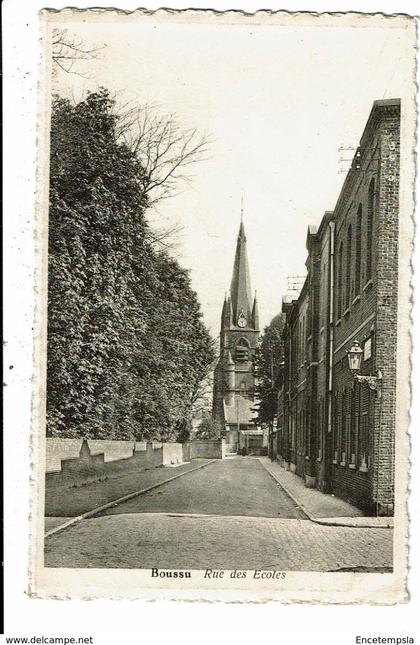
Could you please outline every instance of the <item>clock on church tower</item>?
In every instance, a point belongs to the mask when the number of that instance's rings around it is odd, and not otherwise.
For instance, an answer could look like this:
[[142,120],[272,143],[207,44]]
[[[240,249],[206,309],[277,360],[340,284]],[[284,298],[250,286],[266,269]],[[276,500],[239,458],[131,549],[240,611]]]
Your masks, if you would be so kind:
[[238,317],[237,324],[240,328],[243,328],[247,326],[247,319],[243,311],[241,311]]

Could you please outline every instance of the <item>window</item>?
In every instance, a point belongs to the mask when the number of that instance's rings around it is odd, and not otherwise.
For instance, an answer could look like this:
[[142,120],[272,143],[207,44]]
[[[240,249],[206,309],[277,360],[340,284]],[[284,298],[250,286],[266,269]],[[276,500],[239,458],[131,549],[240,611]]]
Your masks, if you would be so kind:
[[338,401],[338,396],[339,395],[335,394],[333,403],[334,407],[334,412],[333,416],[334,420],[333,433],[334,431],[333,440],[333,455],[334,463],[338,461],[339,446],[339,442],[340,428],[341,419]]
[[350,427],[349,448],[350,462],[352,466],[356,466],[357,442],[359,419],[359,389],[361,388],[356,385],[351,392],[351,422]]
[[235,349],[235,360],[241,362],[248,361],[249,357],[249,345],[245,338],[241,338],[238,342]]
[[352,228],[350,224],[347,231],[346,254],[346,308],[350,307],[351,297],[351,263],[352,241]]
[[325,327],[327,328],[329,321],[328,303],[329,299],[328,294],[329,294],[330,282],[328,272],[328,266],[326,261],[324,264],[324,282],[323,280],[324,288],[324,294],[323,303],[324,311]]
[[323,449],[322,441],[323,435],[324,413],[324,399],[322,398],[319,402],[319,422],[317,436],[317,444],[318,454],[317,456],[320,461],[322,459]]
[[348,453],[347,448],[350,442],[351,424],[351,414],[349,411],[346,415],[345,436],[345,440],[344,442],[345,446],[345,450],[342,456],[342,462],[345,463],[346,461],[346,457]]
[[375,198],[375,183],[374,179],[372,179],[369,186],[368,197],[367,227],[367,239],[366,262],[366,283],[372,278],[373,249],[373,238],[374,216],[374,210],[375,206],[374,202]]
[[310,414],[309,409],[306,410],[305,421],[305,452],[308,457],[310,456]]
[[338,281],[337,284],[337,300],[336,298],[337,306],[337,319],[340,319],[342,314],[343,283],[343,244],[341,241],[339,248],[337,266]]
[[301,321],[301,357],[300,364],[303,365],[305,361],[306,355],[306,314],[304,314]]
[[366,469],[368,466],[369,444],[369,426],[371,422],[370,411],[370,389],[366,386],[362,386],[360,390],[360,418],[359,441],[359,463],[361,469]]
[[359,205],[357,216],[356,239],[356,256],[355,279],[355,295],[360,295],[361,279],[361,241],[362,219],[362,207],[363,206]]
[[295,408],[292,412],[291,421],[291,449],[295,451],[296,443],[296,413]]
[[340,442],[340,449],[341,463],[345,465],[346,459],[346,450],[347,424],[346,426],[347,418],[347,411],[346,390],[344,390],[342,394],[341,417]]
[[361,415],[360,424],[360,436],[359,459],[360,469],[367,469],[368,464],[367,447],[369,417],[367,412],[363,412]]
[[302,363],[302,322],[303,321],[299,320],[298,327],[298,360],[299,368]]
[[298,428],[297,447],[297,451],[299,455],[303,455],[303,411],[301,410],[298,414]]
[[292,379],[296,378],[298,362],[299,362],[299,358],[298,351],[299,353],[298,332],[298,326],[296,323],[293,328],[293,342],[292,365]]

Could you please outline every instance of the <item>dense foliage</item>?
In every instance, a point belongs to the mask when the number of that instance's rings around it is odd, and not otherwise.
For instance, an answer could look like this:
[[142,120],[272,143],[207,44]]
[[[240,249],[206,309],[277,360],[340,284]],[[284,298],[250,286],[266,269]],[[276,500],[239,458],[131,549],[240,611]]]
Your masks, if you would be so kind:
[[204,414],[196,432],[194,438],[204,440],[211,439],[215,439],[220,437],[220,430],[218,425],[210,413]]
[[191,288],[188,273],[167,253],[152,246],[145,214],[148,204],[143,189],[145,178],[139,156],[118,138],[118,115],[106,90],[100,90],[75,105],[62,98],[54,98],[52,110],[49,227],[48,360],[47,433],[52,436],[99,438],[174,438],[187,427],[197,391],[214,358],[213,342],[202,321],[197,296]]
[[256,353],[254,367],[256,379],[255,396],[258,402],[255,408],[257,414],[256,421],[259,424],[271,424],[276,414],[277,396],[278,388],[282,377],[284,356],[284,346],[282,338],[282,334],[285,322],[284,314],[278,314],[264,330],[259,347]]

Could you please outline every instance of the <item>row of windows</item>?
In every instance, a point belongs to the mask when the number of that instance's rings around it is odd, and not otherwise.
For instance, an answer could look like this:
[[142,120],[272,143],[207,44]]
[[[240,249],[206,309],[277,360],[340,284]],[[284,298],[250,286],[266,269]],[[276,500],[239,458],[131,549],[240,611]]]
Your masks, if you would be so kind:
[[[308,410],[301,410],[296,414],[291,416],[290,435],[290,446],[292,450],[295,450],[298,455],[304,455],[308,453],[310,442],[310,416]],[[325,410],[325,403],[324,399],[321,399],[318,404],[318,428],[321,429],[323,427]],[[321,459],[324,447],[322,441],[323,433],[320,431],[317,436],[317,456]]]
[[[335,463],[366,471],[369,465],[369,441],[370,429],[373,422],[371,401],[369,389],[365,386],[356,383],[355,387],[345,389],[342,394],[335,396],[333,414],[334,423],[333,430],[333,458]],[[308,454],[310,442],[310,420],[308,411],[302,410],[290,416],[290,447],[299,455]],[[318,413],[317,424],[319,429],[316,446],[317,456],[321,461],[324,455],[325,448],[323,441],[324,434],[321,430],[326,420],[327,408],[325,399],[321,398],[318,403]]]
[[290,441],[290,446],[292,450],[296,451],[297,454],[302,456],[307,454],[310,443],[310,417],[309,410],[303,409],[291,415],[290,420],[290,433],[289,437]]
[[[336,304],[336,319],[340,319],[344,311],[350,308],[353,299],[361,294],[362,287],[372,279],[373,267],[373,242],[375,203],[375,181],[373,178],[369,185],[368,191],[367,212],[364,212],[362,204],[359,204],[355,226],[349,224],[343,238],[339,243],[335,271],[337,277]],[[306,312],[301,315],[294,331],[292,343],[297,352],[292,352],[293,361],[292,366],[292,373],[295,374],[296,369],[304,363],[306,356],[306,340],[308,336],[308,316]],[[325,304],[328,300],[329,279],[328,272],[328,263],[324,262],[321,268],[321,287],[318,298],[324,303],[324,307],[320,314],[320,327],[328,324],[328,309]],[[363,246],[363,236],[366,240]]]
[[333,441],[334,461],[343,465],[347,464],[355,468],[366,469],[369,464],[369,440],[370,428],[373,422],[369,389],[365,386],[356,384],[354,387],[345,389],[341,394],[335,396],[334,405],[334,420],[335,418]]
[[309,416],[306,410],[301,410],[297,415],[297,420],[292,416],[290,439],[292,450],[296,450],[299,455],[304,455],[309,441],[308,431],[309,427]]
[[[340,241],[337,257],[337,290],[336,309],[337,319],[341,318],[342,312],[349,308],[353,297],[360,295],[362,284],[362,239],[363,225],[366,229],[366,239],[364,280],[365,284],[372,278],[373,250],[373,236],[375,205],[375,182],[373,178],[369,184],[367,212],[365,215],[361,203],[358,208],[355,231],[353,231],[352,223],[348,225],[345,241]],[[351,262],[354,251],[354,263]]]

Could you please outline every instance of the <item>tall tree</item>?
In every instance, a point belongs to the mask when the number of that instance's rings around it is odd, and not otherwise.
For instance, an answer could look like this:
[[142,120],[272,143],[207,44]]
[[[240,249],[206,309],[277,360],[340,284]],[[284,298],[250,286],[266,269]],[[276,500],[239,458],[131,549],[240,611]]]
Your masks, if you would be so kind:
[[203,415],[203,417],[199,425],[196,433],[194,438],[203,440],[208,439],[215,439],[219,438],[220,434],[218,425],[214,419],[213,420],[212,414],[209,412]]
[[75,74],[86,78],[90,77],[85,69],[82,72],[82,63],[98,57],[99,53],[105,46],[97,46],[91,47],[87,46],[81,38],[72,33],[67,29],[60,29],[56,28],[52,30],[51,49],[51,55],[53,66],[53,73],[56,73],[58,69],[70,74]]
[[196,128],[181,129],[174,114],[159,115],[150,105],[128,105],[119,109],[119,117],[117,127],[117,135],[136,155],[140,161],[144,170],[141,185],[141,190],[148,198],[150,204],[155,204],[176,194],[180,188],[180,184],[187,183],[191,180],[189,172],[192,166],[205,158],[211,139],[205,135],[200,135]]
[[276,413],[277,397],[277,393],[282,372],[284,357],[284,346],[282,338],[282,334],[285,322],[285,316],[281,313],[274,317],[268,326],[264,329],[261,339],[260,344],[255,357],[254,367],[257,385],[255,391],[256,398],[258,402],[254,410],[257,416],[255,420],[257,424],[268,425],[271,429]]
[[191,288],[188,273],[164,251],[156,251],[148,235],[149,227],[144,214],[150,202],[143,189],[145,170],[137,153],[121,140],[118,134],[118,115],[113,101],[106,90],[100,90],[75,105],[57,97],[52,104],[49,229],[48,426],[49,435],[120,438],[150,437],[173,438],[188,416],[194,396],[213,356],[212,340],[202,321],[197,296]]

